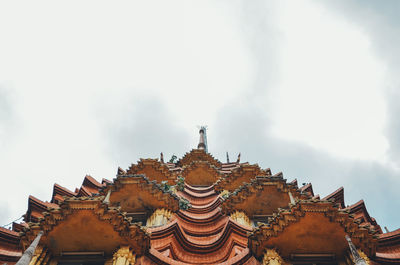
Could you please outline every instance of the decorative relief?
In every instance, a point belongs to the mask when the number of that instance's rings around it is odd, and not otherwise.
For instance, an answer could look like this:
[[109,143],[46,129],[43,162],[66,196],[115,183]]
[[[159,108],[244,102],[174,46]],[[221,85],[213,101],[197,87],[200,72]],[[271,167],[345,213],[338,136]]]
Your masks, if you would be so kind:
[[131,265],[135,264],[136,260],[136,256],[130,248],[129,246],[122,246],[114,253],[113,258],[113,265]]
[[275,249],[266,249],[266,252],[264,253],[263,262],[262,264],[265,265],[281,265],[285,264],[283,260],[280,256],[276,251]]
[[357,251],[362,259],[364,260],[367,265],[370,265],[370,259],[368,257],[362,250],[358,249]]
[[164,208],[162,209],[158,209],[147,219],[146,226],[149,227],[165,225],[169,221],[173,214],[171,211]]
[[236,211],[235,212],[230,215],[230,216],[232,219],[240,224],[250,226],[252,226],[251,223],[250,219],[248,217],[244,212]]
[[48,264],[50,257],[50,253],[40,245],[38,245],[35,250],[34,254],[30,263],[28,264],[31,265],[44,265]]

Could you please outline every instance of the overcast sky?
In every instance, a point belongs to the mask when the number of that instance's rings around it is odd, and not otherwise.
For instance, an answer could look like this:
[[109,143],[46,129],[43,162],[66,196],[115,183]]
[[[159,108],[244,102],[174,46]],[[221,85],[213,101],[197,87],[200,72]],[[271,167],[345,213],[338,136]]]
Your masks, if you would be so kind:
[[400,121],[398,116],[400,112],[400,1],[231,1],[183,1],[63,1],[0,1],[0,177],[2,189],[0,199],[0,225],[7,224],[25,213],[29,194],[50,201],[53,183],[57,183],[72,190],[80,186],[85,175],[89,174],[98,180],[114,178],[118,167],[127,168],[141,158],[157,158],[162,151],[167,159],[174,153],[179,157],[198,145],[198,125],[208,125],[209,152],[224,162],[227,150],[234,161],[240,151],[242,160],[271,169],[273,173],[281,171],[289,182],[297,177],[300,184],[312,182],[315,193],[323,197],[344,185],[346,206],[364,198],[369,212],[381,225],[393,230],[400,227]]

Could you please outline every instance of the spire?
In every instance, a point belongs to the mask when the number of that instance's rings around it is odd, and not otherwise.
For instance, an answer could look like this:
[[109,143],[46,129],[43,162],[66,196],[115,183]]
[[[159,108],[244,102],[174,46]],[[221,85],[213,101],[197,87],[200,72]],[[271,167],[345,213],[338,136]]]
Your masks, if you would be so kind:
[[208,152],[207,142],[206,129],[208,127],[204,126],[201,126],[199,132],[200,136],[199,143],[197,148],[200,149],[202,149],[206,151],[204,152]]

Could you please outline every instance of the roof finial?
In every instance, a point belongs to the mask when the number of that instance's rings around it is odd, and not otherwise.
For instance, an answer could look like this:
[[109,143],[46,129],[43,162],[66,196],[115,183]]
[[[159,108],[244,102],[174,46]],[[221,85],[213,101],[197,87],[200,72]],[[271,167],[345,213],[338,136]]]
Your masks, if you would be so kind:
[[356,248],[352,242],[350,237],[347,235],[345,235],[345,237],[348,243],[351,253],[352,254],[355,265],[367,265],[366,261],[361,257]]
[[199,132],[200,136],[199,143],[197,148],[200,149],[202,149],[206,151],[204,152],[208,152],[207,142],[207,138],[206,133],[207,126],[201,126]]
[[227,161],[227,163],[230,163],[229,159],[229,155],[227,151],[226,153]]
[[163,163],[164,163],[164,157],[162,151],[160,154],[160,162]]
[[241,153],[238,154],[237,163],[241,163],[240,162]]

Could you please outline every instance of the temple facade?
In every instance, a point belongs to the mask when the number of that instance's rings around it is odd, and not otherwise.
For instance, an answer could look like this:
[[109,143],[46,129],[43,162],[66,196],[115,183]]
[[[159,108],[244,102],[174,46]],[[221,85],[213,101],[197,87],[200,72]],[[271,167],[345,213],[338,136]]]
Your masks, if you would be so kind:
[[81,186],[73,192],[55,183],[50,203],[31,196],[28,199],[28,208],[21,223],[13,223],[12,229],[0,228],[0,264],[37,265],[81,265],[214,264],[274,264],[400,264],[400,229],[384,233],[374,218],[370,216],[362,200],[350,206],[346,206],[342,187],[323,198],[315,195],[311,184],[299,186],[296,180],[288,182],[281,173],[272,173],[270,169],[262,169],[258,165],[240,162],[240,155],[235,162],[221,162],[208,153],[205,128],[201,128],[199,145],[179,159],[165,162],[162,153],[160,159],[142,159],[125,170],[118,168],[117,175],[113,180],[105,179],[98,181],[90,176],[85,177]]

